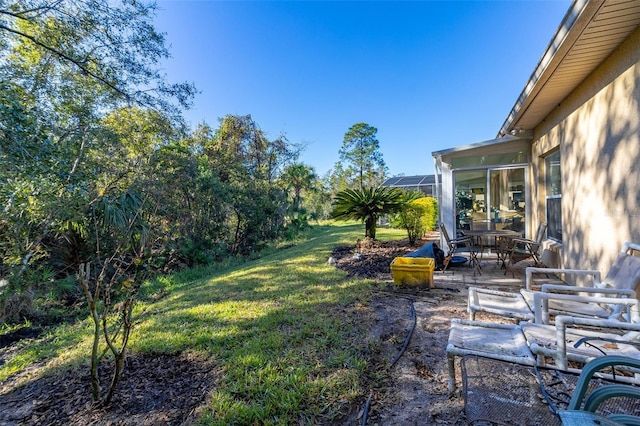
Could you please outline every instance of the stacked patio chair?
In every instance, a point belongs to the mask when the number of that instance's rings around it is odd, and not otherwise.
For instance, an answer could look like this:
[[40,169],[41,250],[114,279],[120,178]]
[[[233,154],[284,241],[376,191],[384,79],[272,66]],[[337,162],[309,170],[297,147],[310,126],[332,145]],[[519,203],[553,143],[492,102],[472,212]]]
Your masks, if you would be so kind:
[[[546,366],[551,358],[554,362],[551,365],[564,371],[579,372],[585,363],[605,355],[621,355],[640,360],[640,339],[640,324],[606,320],[558,316],[554,325],[540,324],[525,322],[516,325],[452,319],[448,344],[446,349],[449,373],[449,389],[452,394],[456,387],[455,358],[470,355],[475,355],[522,365],[535,366]],[[624,334],[615,334],[613,330],[618,330]]]
[[[455,357],[469,354],[483,356],[525,365],[544,365],[551,358],[557,368],[568,370],[571,362],[579,372],[580,366],[592,359],[608,354],[620,354],[640,360],[640,324],[639,303],[635,292],[640,289],[640,258],[633,255],[640,251],[640,245],[626,243],[604,280],[600,280],[600,272],[592,270],[585,271],[553,269],[544,268],[544,272],[555,272],[561,274],[575,273],[585,277],[591,277],[591,287],[578,287],[567,285],[542,285],[541,291],[532,291],[532,275],[541,269],[527,268],[526,288],[519,293],[502,292],[470,287],[468,308],[471,320],[452,320],[447,351],[449,366],[449,388],[455,390]],[[525,320],[516,325],[474,321],[476,312],[487,312],[506,316],[518,320]],[[556,324],[550,324],[553,316]]]
[[[564,314],[583,317],[630,320],[639,313],[632,311],[633,303],[625,308],[619,299],[627,298],[636,299],[636,292],[640,290],[640,257],[635,256],[640,252],[640,245],[626,242],[603,281],[598,270],[583,270],[530,267],[526,269],[525,288],[518,293],[505,292],[470,286],[468,304],[469,319],[474,320],[477,312],[485,312],[522,320],[549,323],[551,315]],[[558,274],[566,278],[571,275],[589,280],[582,286],[543,284],[538,292],[533,292],[533,277],[535,273]],[[539,318],[534,318],[537,313]]]

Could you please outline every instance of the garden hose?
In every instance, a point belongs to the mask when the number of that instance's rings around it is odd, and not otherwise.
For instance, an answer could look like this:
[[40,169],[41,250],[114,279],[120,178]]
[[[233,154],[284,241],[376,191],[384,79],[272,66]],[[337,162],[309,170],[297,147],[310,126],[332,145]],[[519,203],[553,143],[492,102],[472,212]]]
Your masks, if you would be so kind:
[[[390,365],[389,370],[394,366],[401,357],[405,351],[411,338],[416,326],[417,322],[417,317],[414,305],[413,299],[409,299],[410,306],[413,323],[410,329],[402,347],[397,355]],[[364,426],[366,425],[369,407],[372,399],[373,393],[371,392],[363,410],[362,422],[361,425]]]

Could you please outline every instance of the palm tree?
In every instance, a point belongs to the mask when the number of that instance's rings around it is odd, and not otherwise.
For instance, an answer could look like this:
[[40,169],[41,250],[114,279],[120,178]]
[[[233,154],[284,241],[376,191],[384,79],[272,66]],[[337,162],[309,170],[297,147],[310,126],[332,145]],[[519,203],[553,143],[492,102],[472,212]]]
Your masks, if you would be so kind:
[[342,220],[346,220],[353,219],[365,222],[365,237],[375,239],[377,220],[382,215],[397,212],[406,204],[402,191],[396,188],[385,187],[369,188],[360,189],[347,189],[336,194],[333,203],[334,208],[331,214],[332,218]]
[[288,188],[293,191],[293,205],[294,211],[298,212],[300,209],[300,205],[302,200],[301,193],[305,190],[311,190],[317,177],[312,168],[301,163],[295,163],[286,168],[283,173],[282,178]]

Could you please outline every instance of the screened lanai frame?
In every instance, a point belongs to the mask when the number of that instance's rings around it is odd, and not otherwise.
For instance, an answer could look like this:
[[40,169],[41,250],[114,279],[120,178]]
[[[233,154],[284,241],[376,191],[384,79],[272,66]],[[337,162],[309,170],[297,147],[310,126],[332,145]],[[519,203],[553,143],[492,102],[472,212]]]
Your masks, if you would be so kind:
[[[481,203],[475,204],[484,197],[484,210],[486,225],[498,228],[505,228],[509,215],[519,216],[524,223],[516,224],[517,230],[527,236],[531,236],[531,196],[529,176],[530,172],[530,144],[531,138],[526,135],[514,136],[508,135],[500,138],[432,153],[435,163],[436,177],[441,176],[442,184],[435,186],[443,192],[437,195],[440,201],[439,218],[451,235],[456,235],[461,224],[459,218],[456,203],[456,185],[464,174],[476,173],[480,176],[484,175],[484,195],[479,187],[468,188],[474,195],[471,204],[463,203],[463,207],[468,211],[473,210],[474,214],[483,209]],[[491,192],[491,173],[507,174],[514,170],[520,170],[522,181],[519,186],[506,184],[505,189],[508,193],[509,204],[502,204],[496,209],[490,203],[496,201]],[[510,207],[519,208],[523,211],[505,213]],[[495,210],[501,210],[495,218]],[[511,221],[510,228],[515,227]]]

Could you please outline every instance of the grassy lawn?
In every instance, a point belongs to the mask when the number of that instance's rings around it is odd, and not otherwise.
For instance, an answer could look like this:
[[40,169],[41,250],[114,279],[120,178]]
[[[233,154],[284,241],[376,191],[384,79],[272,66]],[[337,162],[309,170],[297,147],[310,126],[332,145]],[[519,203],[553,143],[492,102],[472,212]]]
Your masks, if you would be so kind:
[[[368,392],[366,381],[374,372],[368,372],[368,355],[377,343],[367,341],[370,290],[376,285],[371,281],[348,278],[326,262],[334,246],[352,244],[364,235],[363,224],[333,224],[316,227],[294,247],[271,251],[252,261],[187,271],[147,283],[144,296],[137,309],[139,323],[135,329],[130,346],[131,352],[168,353],[187,351],[207,353],[222,372],[202,420],[202,424],[307,424],[327,422],[339,417],[353,404],[363,402]],[[89,350],[89,321],[57,327],[39,340],[20,348],[16,355],[0,368],[0,381],[38,361],[46,361],[48,368],[87,363]],[[381,241],[406,237],[405,231],[380,228],[377,236]]]

